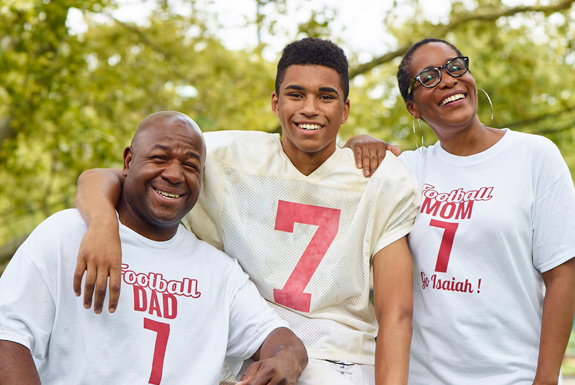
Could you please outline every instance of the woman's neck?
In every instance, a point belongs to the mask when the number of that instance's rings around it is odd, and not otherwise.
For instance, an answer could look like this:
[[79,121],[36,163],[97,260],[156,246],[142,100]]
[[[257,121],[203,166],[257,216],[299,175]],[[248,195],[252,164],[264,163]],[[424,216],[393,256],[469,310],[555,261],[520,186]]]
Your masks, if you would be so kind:
[[478,125],[475,125],[470,129],[450,137],[438,137],[441,145],[444,150],[454,155],[461,156],[467,156],[476,154],[484,151],[488,149],[498,142],[503,136],[505,131],[485,126],[479,123]]

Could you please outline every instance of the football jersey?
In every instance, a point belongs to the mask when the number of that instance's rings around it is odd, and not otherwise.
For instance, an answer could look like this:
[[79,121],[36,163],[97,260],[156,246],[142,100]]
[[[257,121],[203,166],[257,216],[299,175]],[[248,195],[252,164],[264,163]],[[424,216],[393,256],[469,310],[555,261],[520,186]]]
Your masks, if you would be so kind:
[[374,364],[375,340],[377,325],[373,307],[369,300],[370,290],[370,270],[373,255],[386,246],[406,235],[412,227],[420,199],[417,181],[400,161],[389,152],[372,178],[366,178],[355,166],[352,150],[339,149],[309,176],[302,175],[283,152],[279,135],[259,132],[224,131],[205,134],[208,151],[203,187],[198,203],[186,219],[187,223],[198,236],[236,258],[255,284],[261,294],[290,325],[306,346],[310,358],[338,360],[362,364]]

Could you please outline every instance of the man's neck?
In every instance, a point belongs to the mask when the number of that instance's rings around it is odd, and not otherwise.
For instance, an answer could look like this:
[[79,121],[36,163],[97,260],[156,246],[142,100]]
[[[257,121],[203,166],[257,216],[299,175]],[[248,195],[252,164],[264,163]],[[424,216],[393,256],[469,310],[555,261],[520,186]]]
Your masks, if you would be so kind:
[[168,227],[161,227],[150,224],[140,218],[121,197],[120,200],[116,208],[118,213],[119,219],[122,224],[142,236],[151,240],[160,242],[170,240],[177,232],[178,226]]

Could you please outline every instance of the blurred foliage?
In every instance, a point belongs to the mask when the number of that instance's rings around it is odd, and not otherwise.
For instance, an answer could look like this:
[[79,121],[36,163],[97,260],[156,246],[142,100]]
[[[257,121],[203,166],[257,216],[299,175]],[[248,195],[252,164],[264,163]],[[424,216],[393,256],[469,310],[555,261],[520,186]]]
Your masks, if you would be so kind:
[[[269,107],[270,94],[273,89],[276,62],[262,58],[263,45],[238,51],[227,50],[216,36],[216,16],[199,10],[195,0],[181,0],[188,11],[183,13],[168,0],[149,0],[145,3],[153,8],[149,17],[134,23],[122,22],[114,18],[115,0],[4,0],[0,7],[0,182],[0,246],[21,238],[52,212],[74,206],[75,181],[82,170],[95,167],[120,167],[122,153],[139,121],[150,113],[162,110],[179,110],[193,117],[204,131],[228,129],[277,131],[278,124]],[[425,37],[436,37],[448,39],[470,58],[470,66],[477,84],[490,94],[495,110],[494,127],[508,127],[518,130],[546,135],[558,144],[571,169],[575,171],[575,46],[574,1],[551,1],[548,5],[508,8],[500,0],[452,1],[451,11],[441,23],[426,19],[419,0],[406,0],[401,4],[414,10],[406,17],[395,4],[382,21],[396,41],[394,50],[361,62],[352,48],[344,46],[351,64],[351,117],[340,133],[343,139],[365,132],[398,144],[404,149],[414,148],[411,119],[398,93],[395,76],[400,57],[411,44]],[[296,38],[307,36],[327,37],[341,44],[341,36],[330,27],[338,15],[335,6],[311,13],[307,21],[298,26]],[[258,34],[286,33],[274,26],[285,13],[286,0],[254,0],[257,4],[255,19]],[[81,13],[86,24],[85,31],[73,33],[67,23],[71,13]],[[490,114],[488,103],[480,96],[480,118],[487,123]],[[432,131],[424,127],[425,144],[434,142]]]

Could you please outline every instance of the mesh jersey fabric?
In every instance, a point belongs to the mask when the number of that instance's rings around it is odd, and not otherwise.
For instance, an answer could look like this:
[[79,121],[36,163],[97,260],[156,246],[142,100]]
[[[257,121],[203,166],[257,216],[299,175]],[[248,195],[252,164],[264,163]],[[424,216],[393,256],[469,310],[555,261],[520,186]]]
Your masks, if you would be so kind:
[[303,341],[311,358],[337,360],[362,364],[374,364],[375,339],[377,326],[373,307],[369,300],[371,258],[375,253],[408,233],[412,226],[420,198],[417,182],[401,162],[389,153],[373,177],[365,178],[355,166],[351,149],[339,149],[309,176],[305,176],[296,169],[282,150],[279,135],[256,132],[226,131],[205,134],[208,151],[203,188],[198,203],[186,219],[187,223],[198,236],[236,258],[255,284],[262,295]]

